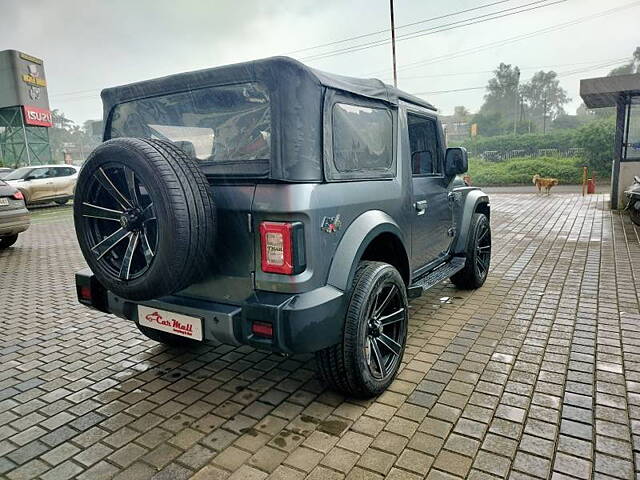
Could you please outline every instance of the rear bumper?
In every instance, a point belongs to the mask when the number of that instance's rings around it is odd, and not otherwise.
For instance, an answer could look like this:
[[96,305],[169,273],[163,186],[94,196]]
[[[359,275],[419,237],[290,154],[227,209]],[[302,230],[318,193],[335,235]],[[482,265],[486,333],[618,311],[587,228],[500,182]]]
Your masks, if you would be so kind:
[[28,229],[30,225],[30,213],[24,208],[10,210],[0,211],[0,235],[5,236],[20,233]]
[[[138,322],[138,305],[144,305],[176,313],[202,318],[204,341],[213,340],[232,345],[250,345],[258,348],[281,353],[308,353],[320,350],[340,342],[342,338],[345,308],[345,296],[343,292],[329,285],[301,294],[285,294],[257,291],[251,299],[240,305],[233,305],[177,296],[169,296],[150,301],[134,302],[119,297],[104,289],[88,268],[76,273],[76,285],[78,293],[83,286],[91,289],[91,299],[87,300],[78,295],[80,303],[101,311],[114,314],[122,318]],[[251,333],[251,326],[254,321],[270,323],[273,329],[273,338],[268,338]]]

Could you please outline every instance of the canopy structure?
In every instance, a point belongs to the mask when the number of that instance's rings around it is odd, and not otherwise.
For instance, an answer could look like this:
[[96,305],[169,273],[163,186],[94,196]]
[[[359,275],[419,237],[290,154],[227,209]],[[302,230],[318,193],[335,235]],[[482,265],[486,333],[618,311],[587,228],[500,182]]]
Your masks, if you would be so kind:
[[623,208],[626,203],[624,192],[625,188],[632,184],[634,175],[640,175],[640,73],[580,80],[580,95],[588,108],[617,107],[616,128],[613,157],[611,187],[611,209]]
[[617,106],[619,101],[630,96],[640,96],[640,74],[630,74],[626,75],[621,75],[580,80],[580,94],[587,107],[593,109],[593,108],[612,107]]
[[256,82],[266,87],[269,93],[271,107],[272,137],[272,156],[269,175],[271,179],[293,181],[319,181],[322,177],[322,134],[325,122],[329,121],[323,113],[323,103],[327,89],[341,92],[355,98],[394,107],[402,100],[435,111],[434,105],[375,79],[362,79],[326,73],[309,67],[296,60],[286,57],[272,57],[248,62],[183,73],[106,89],[102,91],[105,125],[104,140],[109,138],[110,120],[114,107],[119,104],[145,98],[211,87],[249,82]]

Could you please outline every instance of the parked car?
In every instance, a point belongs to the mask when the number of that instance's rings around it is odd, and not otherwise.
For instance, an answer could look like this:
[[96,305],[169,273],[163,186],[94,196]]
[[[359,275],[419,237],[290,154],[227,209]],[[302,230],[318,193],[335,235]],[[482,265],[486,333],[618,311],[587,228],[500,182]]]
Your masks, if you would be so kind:
[[74,218],[79,245],[90,268],[75,274],[79,302],[135,322],[143,334],[160,342],[191,347],[210,340],[284,353],[315,352],[321,376],[329,386],[350,395],[365,397],[379,394],[391,383],[399,368],[407,339],[408,299],[448,278],[460,288],[479,288],[486,280],[491,254],[490,206],[487,195],[456,177],[467,170],[467,154],[463,148],[447,148],[436,109],[429,103],[376,80],[343,77],[314,70],[290,58],[274,58],[177,75],[102,91],[106,123],[103,143],[90,155],[79,175],[74,204]]
[[26,205],[54,202],[63,205],[73,198],[77,179],[80,168],[73,165],[44,165],[38,166],[20,167],[9,174],[3,179],[8,183],[21,191],[25,199]]
[[14,169],[7,167],[0,167],[0,179],[2,179],[14,170]]
[[19,233],[26,231],[30,225],[30,214],[26,208],[22,193],[2,180],[0,180],[0,250],[5,249],[11,246],[17,241]]

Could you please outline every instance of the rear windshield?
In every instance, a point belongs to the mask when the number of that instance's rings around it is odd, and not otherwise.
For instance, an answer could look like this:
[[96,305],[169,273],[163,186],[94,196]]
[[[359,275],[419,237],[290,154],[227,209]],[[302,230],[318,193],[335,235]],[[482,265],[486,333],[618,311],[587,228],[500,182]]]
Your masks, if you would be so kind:
[[155,138],[171,141],[196,160],[215,164],[270,160],[271,123],[269,97],[266,89],[256,83],[244,83],[232,85],[219,86],[137,100],[117,105],[112,112],[110,138],[123,137]]

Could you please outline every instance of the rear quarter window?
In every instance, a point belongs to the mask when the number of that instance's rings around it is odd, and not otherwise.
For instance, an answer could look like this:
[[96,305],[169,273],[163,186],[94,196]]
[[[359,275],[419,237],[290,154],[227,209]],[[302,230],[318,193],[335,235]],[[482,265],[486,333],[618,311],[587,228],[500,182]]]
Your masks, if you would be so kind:
[[332,112],[333,162],[338,173],[345,174],[362,173],[362,177],[369,177],[373,174],[389,172],[393,162],[393,120],[391,112],[384,108],[354,105],[346,103],[337,103],[333,105]]

